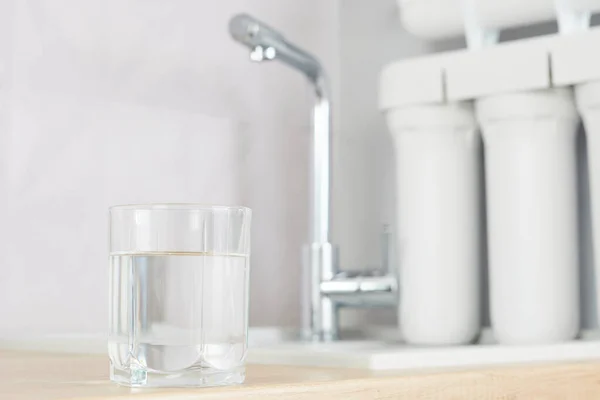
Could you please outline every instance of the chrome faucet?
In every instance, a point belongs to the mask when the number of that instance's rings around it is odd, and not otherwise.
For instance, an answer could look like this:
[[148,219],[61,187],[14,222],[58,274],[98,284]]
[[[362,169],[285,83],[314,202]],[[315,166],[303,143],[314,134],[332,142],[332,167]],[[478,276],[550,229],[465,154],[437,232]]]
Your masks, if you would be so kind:
[[310,280],[308,299],[304,305],[307,317],[307,328],[309,339],[317,341],[328,341],[337,339],[339,334],[338,309],[343,306],[395,306],[397,302],[397,276],[389,270],[389,234],[385,231],[383,262],[384,266],[382,269],[355,274],[340,271],[336,264],[336,250],[331,241],[331,142],[332,144],[330,93],[329,83],[323,67],[315,57],[286,40],[279,32],[250,16],[245,14],[239,14],[230,19],[229,30],[233,38],[250,49],[250,60],[257,61],[278,60],[303,73],[314,87],[316,98],[313,114],[313,124],[311,166],[310,225],[310,242],[305,249],[305,270]]

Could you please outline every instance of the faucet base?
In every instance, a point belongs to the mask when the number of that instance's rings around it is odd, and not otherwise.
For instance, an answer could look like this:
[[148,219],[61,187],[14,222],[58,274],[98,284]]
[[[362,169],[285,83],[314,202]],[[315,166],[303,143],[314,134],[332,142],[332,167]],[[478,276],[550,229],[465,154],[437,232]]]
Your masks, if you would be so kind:
[[322,243],[313,243],[307,246],[305,251],[309,254],[305,259],[307,262],[304,269],[310,274],[310,307],[309,311],[310,317],[310,325],[311,339],[317,341],[323,341],[334,340],[338,337],[337,326],[337,320],[338,314],[336,305],[330,298],[323,296],[320,290],[321,282],[329,280],[335,276],[334,247],[331,243],[326,242]]

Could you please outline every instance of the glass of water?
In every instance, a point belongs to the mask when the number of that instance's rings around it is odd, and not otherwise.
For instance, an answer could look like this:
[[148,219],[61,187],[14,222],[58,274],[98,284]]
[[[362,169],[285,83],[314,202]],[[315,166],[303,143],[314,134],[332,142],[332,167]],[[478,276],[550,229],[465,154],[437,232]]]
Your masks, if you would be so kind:
[[176,386],[208,386],[237,384],[244,381],[245,374],[244,361],[247,348],[249,266],[251,210],[243,207],[207,206],[191,204],[118,205],[110,209],[109,339],[110,377],[112,381],[128,386],[143,387]]

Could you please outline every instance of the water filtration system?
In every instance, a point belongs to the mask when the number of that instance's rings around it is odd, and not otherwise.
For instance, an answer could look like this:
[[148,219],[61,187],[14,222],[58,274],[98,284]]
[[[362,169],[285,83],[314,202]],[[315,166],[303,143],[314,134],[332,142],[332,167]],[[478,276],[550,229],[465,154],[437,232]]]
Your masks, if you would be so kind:
[[[468,341],[479,327],[476,312],[479,308],[477,285],[483,264],[479,251],[487,245],[489,276],[490,316],[495,339],[504,344],[546,344],[573,340],[580,331],[578,223],[576,137],[580,116],[584,121],[588,144],[594,238],[600,237],[600,142],[598,138],[600,126],[600,58],[595,56],[600,40],[600,29],[590,27],[590,16],[600,9],[600,1],[580,0],[491,1],[487,0],[398,0],[401,22],[408,31],[427,40],[465,35],[467,48],[395,62],[383,68],[380,81],[380,105],[396,145],[398,229],[397,245],[403,257],[400,267],[400,325],[409,342],[442,344]],[[558,22],[557,34],[499,43],[501,30],[553,20]],[[487,218],[487,243],[482,241],[481,207],[485,207]],[[434,338],[430,333],[439,330],[440,321],[451,327]],[[478,159],[480,134],[483,144],[484,164]],[[476,177],[479,171],[484,172],[484,188]],[[600,241],[594,239],[595,253],[600,255]],[[596,257],[596,275],[600,277],[600,257]],[[442,317],[453,312],[451,320]]]

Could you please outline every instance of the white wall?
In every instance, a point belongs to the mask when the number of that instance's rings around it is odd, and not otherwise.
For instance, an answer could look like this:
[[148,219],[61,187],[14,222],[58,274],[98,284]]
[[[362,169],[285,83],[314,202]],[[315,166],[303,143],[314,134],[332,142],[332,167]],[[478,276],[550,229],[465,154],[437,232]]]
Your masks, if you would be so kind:
[[[334,147],[334,202],[333,215],[334,219],[333,234],[335,243],[340,246],[340,260],[342,268],[357,270],[381,265],[381,232],[384,224],[395,225],[394,208],[395,186],[393,150],[391,140],[377,105],[379,71],[385,64],[400,58],[415,57],[438,49],[430,44],[412,37],[404,31],[400,24],[395,0],[381,0],[370,2],[362,0],[343,0],[340,4],[340,103]],[[344,324],[355,325],[367,311],[361,310],[344,310]],[[396,312],[392,310],[376,312],[380,321],[393,322]]]
[[394,222],[394,171],[392,143],[377,103],[379,74],[383,66],[398,59],[413,57],[455,46],[454,42],[433,44],[418,39],[408,34],[399,23],[396,0],[379,0],[375,2],[367,2],[359,0],[345,0],[340,3],[340,90],[335,147],[334,218],[335,239],[342,249],[341,262],[346,268],[357,269],[380,264],[380,236],[383,225]]
[[251,325],[294,325],[299,323],[300,245],[305,241],[310,92],[302,77],[280,65],[252,65],[247,59],[247,50],[232,42],[227,34],[227,21],[234,12],[247,11],[286,31],[286,35],[322,58],[331,71],[336,72],[336,2],[285,0],[231,0],[224,3],[206,0],[115,0],[93,1],[67,0],[12,0],[0,4],[1,140],[0,198],[2,246],[0,260],[0,336],[105,332],[107,319],[107,206],[118,203],[164,202],[241,203],[254,208],[251,316]]

